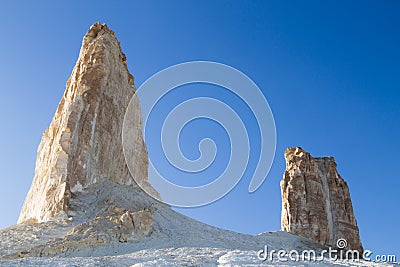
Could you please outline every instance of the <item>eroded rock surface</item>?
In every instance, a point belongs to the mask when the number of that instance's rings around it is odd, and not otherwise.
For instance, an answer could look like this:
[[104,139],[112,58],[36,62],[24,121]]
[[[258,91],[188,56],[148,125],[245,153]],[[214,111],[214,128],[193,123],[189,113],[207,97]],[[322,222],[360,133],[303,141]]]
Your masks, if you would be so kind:
[[10,253],[8,257],[49,256],[72,253],[83,248],[92,248],[114,242],[126,242],[130,239],[147,237],[153,230],[153,221],[154,203],[148,196],[141,192],[135,181],[148,186],[148,157],[142,134],[142,127],[140,106],[138,102],[131,106],[132,117],[127,128],[131,130],[128,137],[133,139],[128,149],[129,156],[135,163],[135,168],[129,172],[124,156],[121,136],[125,111],[135,92],[133,76],[128,71],[126,59],[114,34],[105,24],[94,23],[84,37],[78,60],[67,83],[65,92],[49,127],[44,133],[38,150],[35,175],[18,220],[19,224],[32,225],[34,230],[53,226],[55,230],[64,228],[51,241],[46,237],[37,238],[31,243],[27,242],[16,253]]
[[354,214],[348,186],[344,180],[338,173],[336,169],[336,164],[333,157],[328,157],[314,158],[307,152],[298,147],[296,148],[289,148],[285,151],[286,169],[281,183],[282,199],[282,215],[281,222],[282,230],[311,239],[323,245],[328,245],[335,246],[338,239],[343,238],[347,240],[347,249],[363,250],[359,235],[359,231]]
[[[120,45],[113,32],[105,24],[95,23],[84,36],[78,60],[66,85],[66,90],[50,125],[44,133],[38,149],[35,175],[21,212],[18,222],[41,222],[56,219],[64,219],[74,215],[69,213],[71,200],[77,192],[89,190],[92,185],[106,181],[110,181],[127,186],[136,186],[135,182],[128,170],[124,157],[121,136],[123,120],[126,109],[135,91],[133,76],[128,72],[125,55],[121,52]],[[132,134],[135,138],[131,148],[132,156],[136,168],[132,172],[136,179],[147,181],[148,158],[146,148],[142,136],[140,107],[138,103],[133,107]]]

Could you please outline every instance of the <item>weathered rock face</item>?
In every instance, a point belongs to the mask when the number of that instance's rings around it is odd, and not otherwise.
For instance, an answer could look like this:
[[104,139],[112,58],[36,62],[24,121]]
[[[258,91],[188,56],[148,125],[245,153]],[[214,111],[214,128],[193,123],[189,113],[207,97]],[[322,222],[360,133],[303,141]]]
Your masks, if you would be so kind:
[[[79,57],[66,86],[66,90],[50,125],[44,133],[38,149],[35,175],[21,212],[18,222],[39,222],[57,219],[64,219],[68,216],[71,199],[78,193],[86,190],[92,186],[106,181],[110,181],[121,185],[136,186],[134,180],[129,172],[124,158],[121,135],[124,115],[127,107],[135,91],[133,76],[128,72],[125,55],[121,51],[119,43],[114,34],[105,24],[95,23],[84,37]],[[136,164],[136,168],[133,172],[137,179],[147,182],[148,156],[142,136],[140,107],[138,102],[133,111],[137,115],[132,122],[133,135],[135,139],[131,146],[132,158]]]
[[348,185],[338,173],[336,169],[336,164],[333,157],[328,157],[314,158],[307,152],[298,147],[296,148],[289,148],[285,151],[286,169],[281,183],[282,201],[282,215],[281,222],[282,230],[311,239],[321,244],[335,246],[338,239],[343,238],[347,240],[347,249],[363,250],[359,235],[359,231],[353,211]]

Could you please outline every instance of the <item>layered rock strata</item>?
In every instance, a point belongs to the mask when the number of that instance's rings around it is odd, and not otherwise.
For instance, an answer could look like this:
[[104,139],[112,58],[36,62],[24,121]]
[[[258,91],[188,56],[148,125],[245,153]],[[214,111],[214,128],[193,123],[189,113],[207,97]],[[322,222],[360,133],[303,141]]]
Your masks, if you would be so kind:
[[289,148],[285,151],[286,169],[281,183],[282,201],[282,211],[281,224],[282,230],[311,239],[323,245],[328,245],[336,247],[338,239],[345,239],[347,242],[345,249],[349,249],[362,251],[363,250],[359,235],[359,231],[354,214],[348,186],[344,180],[339,174],[336,169],[336,164],[333,157],[328,157],[314,158],[310,154],[299,147],[295,148]]
[[[135,187],[136,183],[129,171],[124,158],[121,134],[125,111],[135,91],[133,76],[128,71],[126,59],[114,34],[105,24],[94,23],[84,37],[78,60],[67,83],[65,92],[50,125],[43,135],[38,151],[34,178],[19,217],[18,223],[39,222],[72,218],[80,211],[71,202],[79,203],[78,193],[90,191],[92,187],[105,181],[127,186]],[[133,174],[138,181],[147,182],[148,156],[142,136],[140,106],[137,102],[132,111],[136,114],[131,122],[132,134],[135,138],[131,143],[131,159],[137,164]]]

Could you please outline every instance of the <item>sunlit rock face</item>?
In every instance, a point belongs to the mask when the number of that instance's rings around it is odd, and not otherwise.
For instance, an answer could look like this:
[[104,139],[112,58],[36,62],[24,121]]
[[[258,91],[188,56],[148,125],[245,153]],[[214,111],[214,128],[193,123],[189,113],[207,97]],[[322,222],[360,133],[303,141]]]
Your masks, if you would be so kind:
[[[20,214],[18,222],[40,222],[57,219],[66,219],[69,215],[69,209],[71,200],[76,194],[90,189],[95,184],[109,181],[122,185],[137,186],[129,172],[124,158],[121,135],[124,115],[127,107],[135,91],[133,76],[128,72],[125,55],[121,52],[120,45],[113,32],[104,24],[94,23],[84,37],[78,60],[67,83],[65,92],[49,127],[44,133],[38,149],[35,173],[33,181]],[[134,114],[131,127],[133,138],[130,149],[131,158],[135,163],[135,169],[131,170],[136,179],[147,182],[148,157],[141,130],[141,115],[139,102],[133,108]]]
[[289,148],[285,151],[286,169],[281,183],[282,201],[282,215],[281,222],[282,230],[311,239],[323,245],[328,245],[335,246],[338,239],[343,238],[347,240],[347,249],[363,250],[360,240],[358,227],[354,214],[348,186],[344,180],[338,173],[336,169],[336,164],[333,157],[328,157],[314,158],[307,152],[298,147],[296,148]]

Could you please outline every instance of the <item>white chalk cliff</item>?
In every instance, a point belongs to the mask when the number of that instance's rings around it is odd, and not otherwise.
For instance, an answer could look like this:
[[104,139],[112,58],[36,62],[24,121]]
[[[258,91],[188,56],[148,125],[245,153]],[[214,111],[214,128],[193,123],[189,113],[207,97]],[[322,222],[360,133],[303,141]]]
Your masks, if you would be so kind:
[[[96,184],[111,181],[121,185],[135,186],[124,159],[121,136],[123,120],[126,109],[135,91],[133,77],[127,69],[126,58],[122,52],[114,33],[104,25],[96,23],[90,29],[84,37],[79,57],[66,86],[66,90],[50,125],[44,133],[38,149],[35,176],[20,214],[19,223],[27,221],[38,222],[67,218],[75,214],[70,202],[73,194],[86,191]],[[140,107],[136,105],[133,113],[138,114],[132,126],[138,141],[131,143],[135,145],[133,159],[137,164],[134,173],[136,179],[147,180],[148,157],[142,136],[141,127]]]

